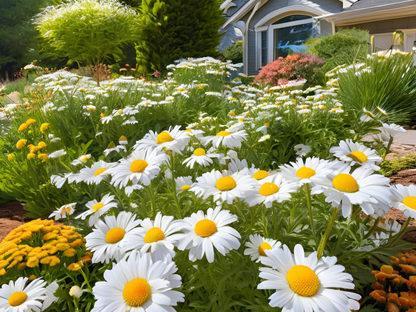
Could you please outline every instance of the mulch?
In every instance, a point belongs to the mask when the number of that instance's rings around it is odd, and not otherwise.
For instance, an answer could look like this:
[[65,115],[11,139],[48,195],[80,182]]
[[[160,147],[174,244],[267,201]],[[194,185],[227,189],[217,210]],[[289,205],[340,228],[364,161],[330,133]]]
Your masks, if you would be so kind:
[[[25,220],[26,211],[21,203],[8,203],[10,204],[0,205],[0,243],[8,233],[15,228],[25,223],[26,219]],[[416,169],[402,171],[390,177],[391,184],[401,184],[407,186],[412,184],[416,184]],[[395,208],[391,208],[391,210],[385,215],[384,219],[392,219],[402,224],[406,222],[406,218],[403,214],[403,212]],[[416,230],[408,233],[404,236],[405,240],[412,243],[416,243]],[[416,221],[411,221],[410,226],[416,226]]]

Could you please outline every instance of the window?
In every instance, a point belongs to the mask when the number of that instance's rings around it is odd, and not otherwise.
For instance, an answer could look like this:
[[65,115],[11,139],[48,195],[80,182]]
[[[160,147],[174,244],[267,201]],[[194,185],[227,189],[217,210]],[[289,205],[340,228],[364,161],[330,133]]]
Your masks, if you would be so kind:
[[281,24],[290,22],[302,20],[309,19],[312,17],[305,15],[291,15],[284,18],[280,19],[272,24],[274,25]]
[[276,59],[279,57],[285,57],[289,54],[296,53],[301,53],[307,51],[303,43],[312,36],[312,23],[305,24],[287,27],[275,29],[274,32],[274,39],[275,45],[274,58]]
[[266,31],[262,31],[261,34],[261,66],[263,66],[267,65],[268,62],[267,61],[268,50],[267,37],[268,32]]

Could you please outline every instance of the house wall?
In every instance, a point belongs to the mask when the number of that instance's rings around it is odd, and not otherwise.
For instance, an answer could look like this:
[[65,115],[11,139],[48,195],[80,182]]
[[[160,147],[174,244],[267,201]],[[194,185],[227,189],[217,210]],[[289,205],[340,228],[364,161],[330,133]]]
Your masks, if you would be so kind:
[[[336,13],[342,11],[342,2],[338,0],[316,0],[312,1],[304,0],[270,0],[257,10],[257,11],[250,22],[248,30],[248,75],[256,75],[259,71],[256,65],[256,54],[255,35],[255,31],[254,27],[263,17],[272,12],[279,9],[294,5],[299,5],[312,8],[324,10],[328,13]],[[249,11],[242,19],[245,23],[252,12]]]
[[410,17],[394,19],[358,24],[341,27],[339,28],[352,28],[354,27],[358,29],[369,30],[371,34],[392,33],[397,30],[406,29],[416,29],[416,16]]

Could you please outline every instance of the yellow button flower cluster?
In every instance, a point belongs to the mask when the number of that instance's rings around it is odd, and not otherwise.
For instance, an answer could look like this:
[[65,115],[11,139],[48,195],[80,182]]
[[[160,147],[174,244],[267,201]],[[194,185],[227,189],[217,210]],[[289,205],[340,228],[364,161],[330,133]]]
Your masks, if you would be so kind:
[[62,258],[66,257],[70,258],[83,253],[84,257],[77,259],[68,259],[68,262],[73,262],[77,263],[87,257],[90,259],[90,253],[84,253],[84,238],[72,227],[59,224],[55,224],[53,220],[44,220],[38,219],[27,223],[11,231],[0,244],[0,276],[5,274],[10,270],[23,270],[36,267],[41,264],[51,267],[55,266],[61,263]]

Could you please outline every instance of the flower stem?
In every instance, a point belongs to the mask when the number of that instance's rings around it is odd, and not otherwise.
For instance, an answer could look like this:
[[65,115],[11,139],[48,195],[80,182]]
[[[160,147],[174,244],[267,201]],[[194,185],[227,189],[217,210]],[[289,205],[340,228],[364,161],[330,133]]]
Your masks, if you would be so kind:
[[390,148],[393,142],[393,137],[391,134],[390,137],[387,147],[386,148],[385,156],[384,154],[383,161],[384,161],[386,157],[390,150]]
[[320,259],[324,250],[324,249],[330,233],[335,220],[338,212],[338,208],[335,207],[327,228],[325,232],[323,237],[322,237],[317,251],[317,255],[318,259]]
[[307,201],[309,213],[309,217],[311,226],[311,228],[314,238],[316,237],[315,233],[313,217],[312,210],[311,200],[311,196],[309,184],[305,183],[304,186],[306,194]]

